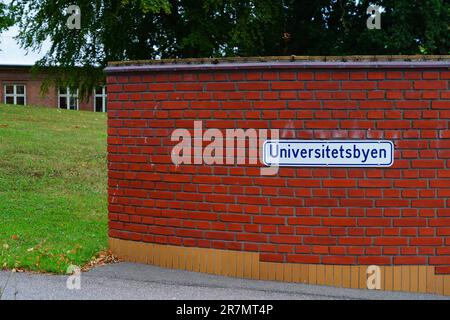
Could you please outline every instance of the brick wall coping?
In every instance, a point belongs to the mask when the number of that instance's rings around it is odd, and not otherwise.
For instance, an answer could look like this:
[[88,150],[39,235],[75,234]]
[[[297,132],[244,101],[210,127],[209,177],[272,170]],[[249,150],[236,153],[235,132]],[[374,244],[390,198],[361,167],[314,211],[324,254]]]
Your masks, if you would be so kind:
[[210,58],[178,59],[148,60],[125,61],[117,62],[110,62],[105,70],[108,73],[146,71],[168,71],[191,70],[222,70],[245,69],[274,69],[307,68],[334,69],[339,68],[406,68],[450,68],[450,55],[420,55],[408,56],[403,55],[399,56],[296,56],[274,57],[256,57]]

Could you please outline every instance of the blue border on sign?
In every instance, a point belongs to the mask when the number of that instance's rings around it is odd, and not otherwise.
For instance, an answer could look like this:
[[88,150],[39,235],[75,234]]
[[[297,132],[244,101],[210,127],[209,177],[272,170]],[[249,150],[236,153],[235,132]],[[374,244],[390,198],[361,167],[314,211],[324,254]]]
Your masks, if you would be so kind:
[[[264,165],[269,166],[304,167],[389,167],[393,165],[394,161],[394,145],[392,141],[386,140],[266,140],[263,145],[263,161]],[[351,164],[353,163],[339,164],[326,164],[306,163],[302,164],[282,163],[273,164],[275,163],[267,163],[266,158],[266,151],[265,153],[266,144],[275,142],[280,143],[312,143],[335,144],[341,143],[372,144],[376,143],[381,144],[388,144],[391,149],[391,160],[389,164],[372,164],[366,165],[359,163]]]

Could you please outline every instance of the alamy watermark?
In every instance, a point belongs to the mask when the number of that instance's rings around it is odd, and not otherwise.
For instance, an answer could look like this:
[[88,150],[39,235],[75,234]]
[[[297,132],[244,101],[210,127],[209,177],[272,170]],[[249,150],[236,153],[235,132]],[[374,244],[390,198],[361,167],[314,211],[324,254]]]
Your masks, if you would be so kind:
[[68,29],[72,30],[77,29],[75,30],[80,30],[81,28],[81,10],[79,6],[75,5],[70,5],[67,9],[67,14],[71,15],[67,18],[66,25]]
[[[194,121],[193,137],[189,129],[175,129],[170,137],[172,142],[178,141],[178,144],[173,147],[171,154],[172,163],[178,166],[185,164],[189,165],[194,164],[219,165],[228,164],[226,165],[242,164],[257,165],[259,159],[262,163],[263,155],[263,147],[270,134],[270,139],[279,140],[279,129],[225,129],[225,136],[220,129],[212,128],[203,131],[203,121]],[[279,169],[278,165],[274,164],[268,167],[264,167],[260,168],[260,174],[264,176],[277,174]],[[204,147],[205,142],[208,144]]]
[[367,20],[366,24],[368,29],[370,30],[377,29],[381,29],[381,7],[377,5],[370,5],[367,9],[367,14],[371,14],[370,15]]
[[66,285],[67,289],[72,290],[81,290],[81,268],[75,265],[71,265],[67,268],[66,273],[70,275],[67,279],[66,281]]
[[367,278],[366,286],[367,284],[367,289],[372,290],[380,290],[381,288],[381,270],[379,266],[373,265],[369,265],[366,270]]

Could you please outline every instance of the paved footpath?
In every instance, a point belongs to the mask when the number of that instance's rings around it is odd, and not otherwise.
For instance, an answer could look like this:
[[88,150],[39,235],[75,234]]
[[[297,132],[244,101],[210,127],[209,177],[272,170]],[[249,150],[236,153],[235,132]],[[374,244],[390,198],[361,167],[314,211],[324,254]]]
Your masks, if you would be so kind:
[[128,263],[117,263],[96,268],[81,275],[81,290],[68,290],[66,286],[67,276],[26,273],[13,273],[4,271],[0,272],[0,286],[2,290],[6,284],[2,299],[87,299],[91,300],[102,299],[192,299],[196,300],[217,299],[262,299],[273,300],[296,299],[309,300],[314,299],[449,299],[445,297],[432,295],[334,288],[330,287],[275,282],[271,281],[244,280],[240,279],[209,275],[185,271],[165,269],[153,266]]

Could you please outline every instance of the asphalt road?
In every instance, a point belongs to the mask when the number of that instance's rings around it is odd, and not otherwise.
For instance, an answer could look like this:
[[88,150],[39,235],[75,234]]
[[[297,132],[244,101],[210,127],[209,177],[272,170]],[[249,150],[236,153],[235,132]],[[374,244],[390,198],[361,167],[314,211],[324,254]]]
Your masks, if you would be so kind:
[[267,281],[247,280],[202,274],[193,272],[165,269],[153,266],[127,263],[119,263],[99,267],[81,274],[79,290],[69,290],[66,285],[67,276],[26,273],[13,273],[5,271],[0,272],[0,287],[4,289],[1,299],[33,300],[40,299],[48,300],[61,299],[80,299],[84,300],[111,299],[127,300],[132,299],[162,299],[166,300],[189,299],[200,300],[221,299],[244,300],[253,299],[282,300],[286,299],[293,300],[380,299],[449,299],[445,297],[433,295],[348,289]]

